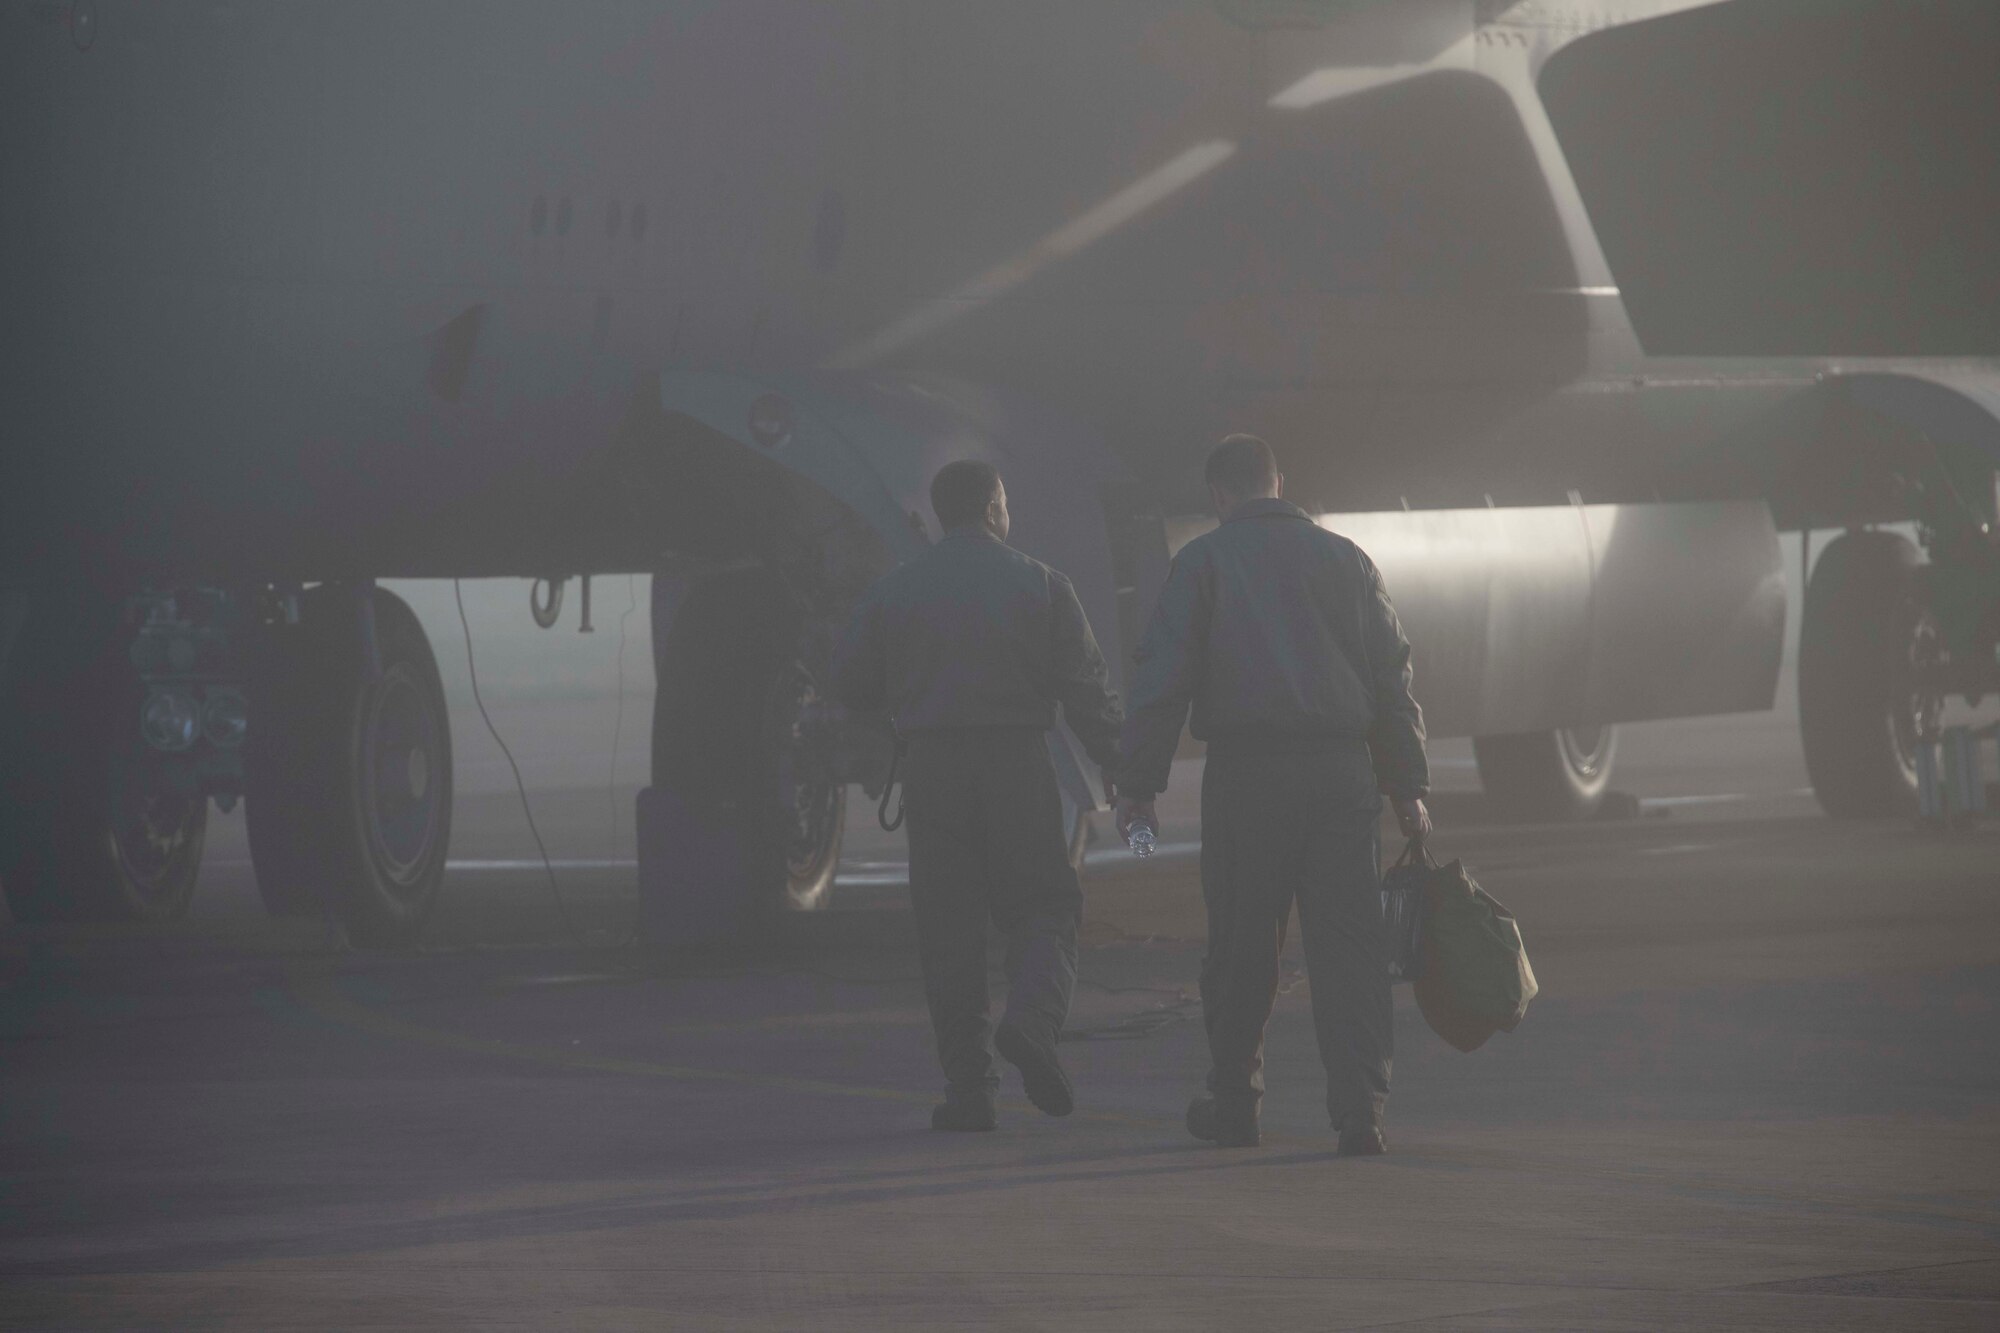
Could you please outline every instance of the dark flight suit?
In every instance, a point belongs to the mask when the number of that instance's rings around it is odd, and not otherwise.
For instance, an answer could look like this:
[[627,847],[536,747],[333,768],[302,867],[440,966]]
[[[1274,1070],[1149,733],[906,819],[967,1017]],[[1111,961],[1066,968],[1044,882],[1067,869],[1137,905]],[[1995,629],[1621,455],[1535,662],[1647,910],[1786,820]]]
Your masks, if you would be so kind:
[[1298,904],[1330,1117],[1337,1128],[1351,1122],[1378,1124],[1388,1091],[1392,1050],[1391,997],[1379,903],[1379,793],[1417,799],[1429,789],[1422,716],[1410,693],[1409,647],[1374,564],[1354,543],[1320,528],[1289,502],[1270,498],[1241,504],[1220,527],[1179,551],[1140,649],[1118,776],[1121,794],[1143,800],[1164,789],[1184,720],[1208,746],[1202,789],[1202,881],[1210,928],[1200,985],[1213,1066],[1208,1081],[1220,1114],[1253,1117],[1264,1090],[1262,1040],[1276,994],[1284,932],[1292,903]]
[[1069,579],[977,529],[956,529],[924,554],[877,580],[859,603],[835,669],[835,691],[852,710],[889,709],[908,750],[903,761],[912,893],[927,995],[941,1065],[955,1095],[991,1098],[997,1085],[989,1042],[986,934],[988,919],[1004,934],[1009,990],[1004,1019],[1052,1045],[1066,1020],[1074,984],[1082,894],[1069,858],[1059,789],[1045,740],[1059,703],[1071,728],[1100,766],[1115,760],[1120,711],[1107,669]]

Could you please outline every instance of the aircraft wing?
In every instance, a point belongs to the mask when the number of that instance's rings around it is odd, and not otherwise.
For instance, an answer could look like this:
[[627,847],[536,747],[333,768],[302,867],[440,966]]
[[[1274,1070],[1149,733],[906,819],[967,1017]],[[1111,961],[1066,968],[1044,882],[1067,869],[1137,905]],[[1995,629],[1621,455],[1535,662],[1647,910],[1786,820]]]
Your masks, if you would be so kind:
[[1638,335],[1655,355],[1988,355],[2000,349],[2000,104],[1992,71],[2000,48],[2000,7],[1977,0],[1736,0],[1584,36],[1550,57],[1539,76],[1542,96]]

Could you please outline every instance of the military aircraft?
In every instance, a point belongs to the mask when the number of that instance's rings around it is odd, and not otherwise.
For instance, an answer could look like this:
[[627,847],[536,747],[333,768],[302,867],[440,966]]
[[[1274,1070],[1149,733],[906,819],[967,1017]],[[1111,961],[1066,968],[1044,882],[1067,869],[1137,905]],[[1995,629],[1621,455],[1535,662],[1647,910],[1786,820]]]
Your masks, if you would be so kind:
[[[617,571],[655,574],[654,784],[734,838],[733,890],[759,908],[826,901],[848,787],[879,788],[888,751],[876,720],[842,718],[817,687],[857,590],[928,541],[924,483],[945,459],[985,455],[1007,471],[1022,547],[1070,571],[1117,656],[1198,507],[1201,451],[1229,429],[1272,439],[1298,499],[1374,551],[1409,626],[1433,734],[1471,736],[1488,793],[1533,818],[1587,814],[1606,788],[1617,723],[1770,707],[1785,621],[1779,530],[1842,528],[1806,585],[1800,702],[1812,781],[1830,814],[1892,814],[1913,804],[1917,749],[1946,694],[1997,692],[1995,478],[2000,462],[1996,10],[1975,3],[1559,3],[1554,0],[616,0],[228,5],[206,0],[17,0],[0,13],[5,469],[0,505],[0,879],[16,919],[173,916],[194,888],[209,802],[243,800],[260,891],[275,913],[334,904],[361,939],[407,937],[436,901],[451,829],[451,742],[432,647],[387,577],[537,576],[545,615],[564,587]],[[1055,745],[1076,807],[1095,802],[1081,765]]]

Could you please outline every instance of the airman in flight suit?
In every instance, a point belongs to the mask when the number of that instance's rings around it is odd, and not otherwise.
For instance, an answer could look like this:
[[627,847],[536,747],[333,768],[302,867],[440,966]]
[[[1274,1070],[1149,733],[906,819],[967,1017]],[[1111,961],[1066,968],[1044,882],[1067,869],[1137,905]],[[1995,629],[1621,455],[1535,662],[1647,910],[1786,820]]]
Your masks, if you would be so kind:
[[1208,1093],[1189,1108],[1187,1124],[1194,1136],[1234,1147],[1258,1143],[1265,1027],[1275,1000],[1285,928],[1297,901],[1329,1111],[1344,1155],[1379,1153],[1391,1058],[1391,990],[1379,896],[1378,817],[1385,793],[1407,836],[1428,834],[1428,772],[1422,714],[1411,693],[1410,649],[1377,569],[1363,551],[1282,499],[1283,480],[1269,446],[1253,436],[1231,436],[1210,456],[1206,477],[1221,525],[1179,550],[1140,648],[1119,769],[1118,830],[1152,814],[1191,708],[1193,735],[1208,742],[1201,794],[1201,876],[1210,932],[1200,983],[1211,1058]]
[[[989,463],[962,460],[939,470],[930,496],[945,537],[924,554],[881,577],[861,599],[835,668],[835,690],[851,710],[888,709],[903,744],[911,887],[928,1003],[948,1093],[932,1116],[937,1130],[992,1130],[998,1084],[988,1043],[1021,1071],[1029,1100],[1049,1115],[1069,1114],[1073,1090],[1056,1052],[1074,986],[1082,900],[1047,738],[1058,708],[1094,761],[1108,768],[1115,756],[1122,711],[1102,656],[1069,579],[1005,544],[1010,522],[1002,477]],[[1005,937],[1009,994],[998,1027],[989,1029],[986,943],[989,920]]]

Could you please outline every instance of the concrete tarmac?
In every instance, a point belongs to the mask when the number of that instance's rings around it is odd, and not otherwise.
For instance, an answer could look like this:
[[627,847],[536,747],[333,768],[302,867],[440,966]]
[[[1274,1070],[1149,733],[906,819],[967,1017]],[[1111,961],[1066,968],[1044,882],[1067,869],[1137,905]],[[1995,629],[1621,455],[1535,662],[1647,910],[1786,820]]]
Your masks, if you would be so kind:
[[[1446,1047],[1399,992],[1388,1158],[1335,1159],[1295,941],[1270,1035],[1265,1147],[1235,1152],[1194,1143],[1179,1122],[1204,1068],[1195,979],[1203,925],[1193,860],[1094,855],[1080,994],[1063,1050],[1078,1085],[1078,1113],[1058,1122],[1033,1112],[1010,1079],[998,1133],[957,1137],[926,1128],[937,1084],[892,840],[868,840],[858,802],[842,901],[756,950],[660,969],[632,944],[633,874],[614,851],[559,866],[560,906],[539,874],[480,850],[514,834],[503,803],[464,819],[462,862],[427,945],[407,952],[324,954],[314,923],[265,921],[225,820],[192,917],[170,928],[0,926],[0,1328],[802,1328],[1995,1329],[2000,1306],[2000,827],[1951,836],[1823,820],[1805,796],[1788,730],[1751,718],[1632,731],[1620,783],[1645,799],[1639,818],[1558,828],[1498,825],[1486,817],[1459,749],[1441,745],[1440,846],[1518,913],[1543,990],[1523,1026],[1468,1057]],[[1187,841],[1196,765],[1181,766],[1166,840]]]

